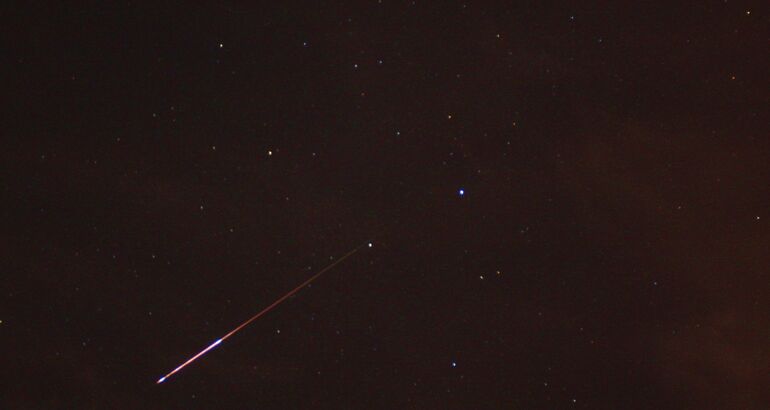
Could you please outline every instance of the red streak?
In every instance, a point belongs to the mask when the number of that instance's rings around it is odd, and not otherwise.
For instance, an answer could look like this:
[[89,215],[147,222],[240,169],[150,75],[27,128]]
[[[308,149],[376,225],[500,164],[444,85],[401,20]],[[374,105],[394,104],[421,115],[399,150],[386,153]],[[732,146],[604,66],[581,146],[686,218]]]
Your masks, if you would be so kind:
[[232,336],[236,333],[255,320],[265,314],[309,284],[326,272],[359,250],[367,244],[359,246],[324,268],[301,284],[250,318],[210,345],[158,380],[157,384],[162,383],[174,374],[181,370],[212,349],[228,338]]

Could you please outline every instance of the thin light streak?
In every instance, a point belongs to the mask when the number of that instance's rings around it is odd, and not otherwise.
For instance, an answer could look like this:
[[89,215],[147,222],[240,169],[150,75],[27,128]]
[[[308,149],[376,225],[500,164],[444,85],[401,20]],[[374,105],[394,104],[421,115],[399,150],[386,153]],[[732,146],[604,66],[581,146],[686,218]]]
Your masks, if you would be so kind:
[[371,247],[371,243],[366,243],[355,248],[324,268],[301,284],[250,318],[198,353],[158,380],[155,384],[160,384],[167,380],[167,379],[211,350],[255,320],[265,314],[309,284],[326,272],[352,255],[365,246]]

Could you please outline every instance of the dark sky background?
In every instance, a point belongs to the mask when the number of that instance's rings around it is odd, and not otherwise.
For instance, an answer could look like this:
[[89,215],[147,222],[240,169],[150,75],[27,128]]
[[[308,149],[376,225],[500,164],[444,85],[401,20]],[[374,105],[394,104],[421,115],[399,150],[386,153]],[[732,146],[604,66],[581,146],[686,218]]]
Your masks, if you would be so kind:
[[[3,76],[6,104],[3,114],[0,334],[0,406],[7,409],[74,408],[560,409],[733,408],[770,408],[770,137],[767,9],[737,1],[657,2],[474,2],[373,0],[344,2],[105,2],[5,6]],[[372,243],[162,385],[157,379],[343,254],[368,241]]]

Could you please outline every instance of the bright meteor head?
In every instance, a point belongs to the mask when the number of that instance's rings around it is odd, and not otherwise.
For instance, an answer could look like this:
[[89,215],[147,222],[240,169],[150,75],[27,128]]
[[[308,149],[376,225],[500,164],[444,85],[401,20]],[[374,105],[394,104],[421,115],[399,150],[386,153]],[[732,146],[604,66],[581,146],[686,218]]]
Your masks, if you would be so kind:
[[166,377],[161,377],[157,382],[157,384],[159,384],[163,383],[166,379]]

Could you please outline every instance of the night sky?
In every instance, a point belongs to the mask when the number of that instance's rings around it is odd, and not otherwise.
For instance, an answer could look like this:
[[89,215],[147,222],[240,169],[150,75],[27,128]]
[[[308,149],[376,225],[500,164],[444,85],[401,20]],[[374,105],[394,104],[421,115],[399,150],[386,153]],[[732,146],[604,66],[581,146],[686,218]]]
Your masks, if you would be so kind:
[[[366,1],[237,3],[223,2],[103,2],[5,7],[4,88],[0,252],[3,275],[0,288],[0,407],[10,409],[62,408],[125,409],[257,408],[264,409],[527,409],[770,408],[770,82],[768,9],[738,1],[656,2],[534,2]],[[162,385],[157,379],[352,249],[372,242]]]

